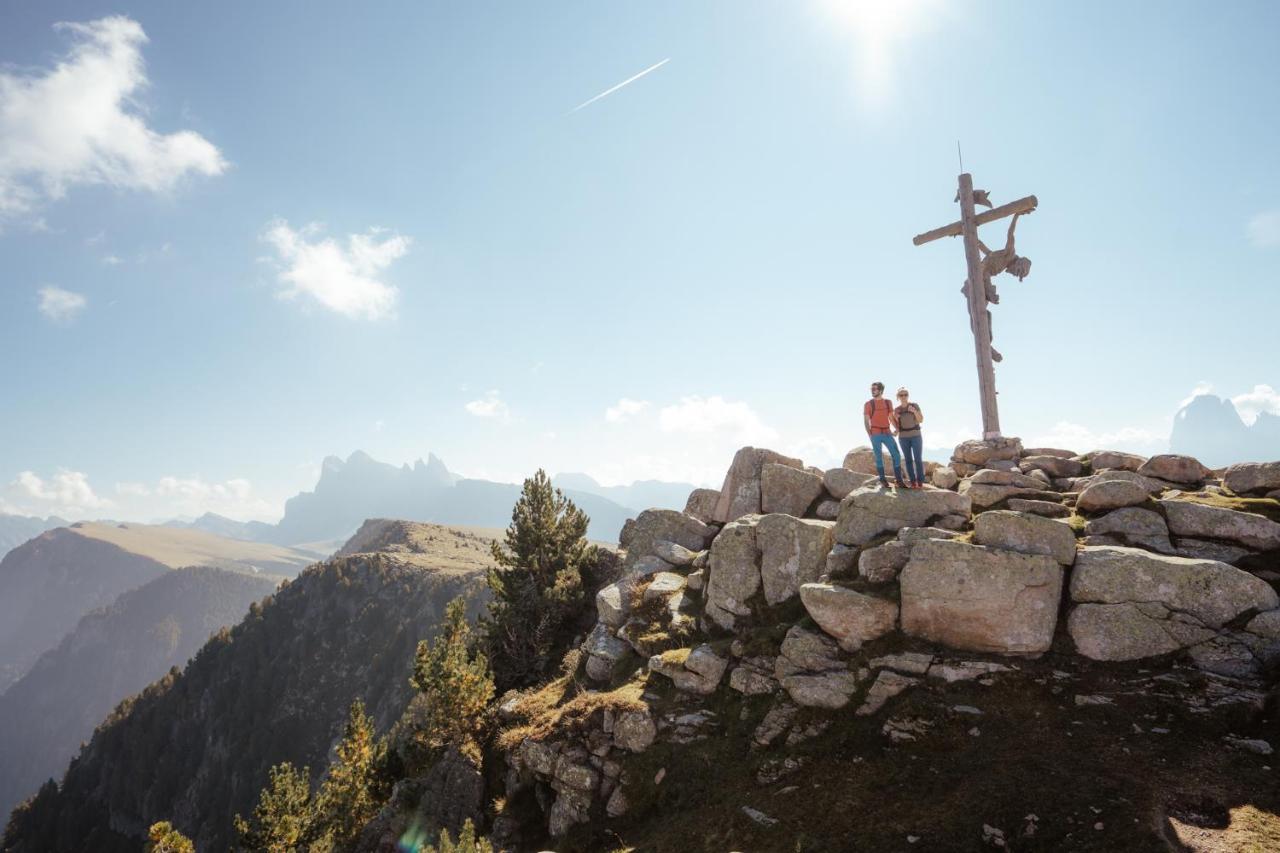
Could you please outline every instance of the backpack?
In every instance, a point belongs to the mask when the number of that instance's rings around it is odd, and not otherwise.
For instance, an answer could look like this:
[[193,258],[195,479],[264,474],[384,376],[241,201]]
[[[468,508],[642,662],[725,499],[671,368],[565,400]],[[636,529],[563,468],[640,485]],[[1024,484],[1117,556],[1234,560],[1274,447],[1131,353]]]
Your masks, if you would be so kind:
[[[872,429],[888,431],[890,427],[890,414],[893,408],[891,403],[886,398],[873,398],[866,403],[866,408]],[[882,409],[880,403],[884,404]]]
[[916,410],[913,404],[909,404],[904,408],[899,408],[897,411],[899,422],[899,429],[907,431],[915,430],[920,426],[916,416]]

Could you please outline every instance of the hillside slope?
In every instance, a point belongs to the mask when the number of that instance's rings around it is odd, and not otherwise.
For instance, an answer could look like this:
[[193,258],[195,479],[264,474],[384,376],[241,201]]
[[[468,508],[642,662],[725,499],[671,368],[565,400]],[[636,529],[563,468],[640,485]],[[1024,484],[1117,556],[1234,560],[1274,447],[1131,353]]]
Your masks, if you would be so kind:
[[8,553],[0,563],[0,690],[4,690],[26,671],[39,655],[55,646],[86,612],[109,605],[120,593],[139,586],[175,568],[197,565],[215,566],[229,570],[292,576],[313,560],[309,555],[278,546],[227,539],[203,531],[134,524],[79,523],[45,532]]
[[434,635],[447,603],[459,594],[470,598],[472,614],[481,607],[483,567],[431,566],[431,536],[452,540],[455,534],[446,528],[383,521],[376,545],[383,553],[349,553],[309,568],[236,626],[212,638],[181,673],[172,673],[126,701],[102,724],[67,772],[60,788],[47,785],[28,806],[15,811],[4,841],[5,849],[32,851],[136,850],[150,822],[167,819],[197,841],[199,849],[225,850],[231,839],[233,814],[251,812],[270,767],[285,760],[321,773],[353,699],[361,698],[381,731],[399,718],[412,694],[408,678],[417,641]]
[[208,567],[172,571],[122,595],[108,607],[88,613],[56,648],[43,654],[27,673],[0,696],[0,814],[6,814],[45,780],[60,775],[81,744],[120,701],[137,692],[175,666],[181,666],[220,628],[239,622],[253,602],[271,594],[283,578],[276,576],[258,576]]

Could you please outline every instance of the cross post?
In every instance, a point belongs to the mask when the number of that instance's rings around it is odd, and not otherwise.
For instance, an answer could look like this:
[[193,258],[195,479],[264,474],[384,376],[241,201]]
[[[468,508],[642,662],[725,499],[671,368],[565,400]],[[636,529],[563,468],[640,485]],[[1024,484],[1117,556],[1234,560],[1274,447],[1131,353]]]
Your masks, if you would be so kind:
[[917,246],[947,236],[962,236],[966,258],[967,278],[964,288],[975,346],[975,353],[978,376],[984,439],[997,439],[1001,437],[995,382],[987,288],[977,230],[979,225],[1016,214],[1028,213],[1037,207],[1036,196],[1029,196],[980,214],[975,213],[975,196],[971,174],[963,172],[958,179],[959,189],[957,199],[960,205],[960,220],[917,236],[912,241]]

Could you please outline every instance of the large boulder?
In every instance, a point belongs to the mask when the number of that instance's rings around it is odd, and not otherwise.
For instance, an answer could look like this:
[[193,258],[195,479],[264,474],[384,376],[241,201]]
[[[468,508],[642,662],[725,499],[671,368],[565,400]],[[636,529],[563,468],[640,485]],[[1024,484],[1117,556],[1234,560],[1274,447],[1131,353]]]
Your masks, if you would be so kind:
[[649,658],[649,671],[669,677],[678,690],[701,695],[709,695],[715,691],[728,666],[728,660],[718,655],[710,645],[704,644],[691,650],[669,651]]
[[722,523],[732,521],[744,515],[762,513],[761,481],[764,466],[770,462],[798,469],[804,469],[801,460],[788,457],[770,450],[751,447],[745,447],[737,451],[726,475],[715,510],[713,520]]
[[847,468],[842,467],[827,470],[823,477],[823,483],[828,493],[837,500],[841,500],[853,491],[876,480],[874,474],[859,473]]
[[1049,518],[1065,518],[1071,516],[1071,510],[1062,504],[1052,501],[1021,498],[1011,498],[1006,501],[1007,508],[1015,511],[1034,514]]
[[608,626],[598,622],[582,647],[587,654],[586,669],[588,676],[594,680],[605,681],[610,679],[632,652],[629,644],[613,635]]
[[761,506],[764,513],[782,513],[798,517],[803,515],[824,492],[823,477],[806,470],[777,463],[770,462],[763,465],[761,481]]
[[[875,476],[877,472],[874,451],[869,446],[861,446],[849,451],[845,456],[843,462],[843,467],[853,472]],[[887,476],[892,476],[893,468],[891,454],[881,451],[881,459]]]
[[974,518],[974,540],[976,544],[1011,550],[1027,554],[1040,554],[1049,556],[1062,565],[1069,565],[1074,562],[1076,551],[1076,540],[1074,532],[1066,523],[1033,514],[1006,510],[985,512]]
[[981,440],[968,440],[956,446],[953,452],[952,459],[959,462],[978,467],[989,467],[990,462],[998,460],[1007,460],[1016,462],[1024,453],[1020,438],[1010,437],[1006,438]]
[[885,491],[873,488],[863,488],[850,493],[842,502],[835,532],[835,540],[841,544],[862,546],[883,533],[899,531],[902,527],[925,527],[938,520],[953,519],[967,520],[972,506],[968,496],[937,489]]
[[864,643],[878,638],[894,630],[897,624],[898,606],[896,602],[825,583],[807,583],[800,587],[800,596],[805,609],[823,631],[836,639],[842,649],[856,652]]
[[975,483],[970,479],[965,479],[959,485],[958,493],[970,499],[972,507],[981,510],[987,509],[1011,498],[1019,498],[1049,501],[1061,501],[1060,493],[1044,489],[1042,483],[1033,488],[1014,485],[1007,485]]
[[836,643],[824,635],[795,626],[787,632],[775,662],[775,677],[797,705],[833,709],[844,707],[857,688],[859,681],[858,675],[849,669],[840,657]]
[[[862,550],[858,558],[858,574],[870,583],[886,583],[894,580],[910,558],[910,545],[907,541],[893,540],[876,547]],[[903,530],[916,530],[916,528],[907,528]]]
[[1097,472],[1108,469],[1118,469],[1132,471],[1137,471],[1139,467],[1146,462],[1148,458],[1136,454],[1113,451],[1094,451],[1089,457],[1091,467],[1093,471]]
[[727,524],[711,545],[709,559],[709,575],[705,590],[706,614],[714,623],[727,630],[732,630],[738,618],[748,616],[751,612],[747,602],[761,587],[761,552],[757,539],[757,529],[761,515],[747,515]]
[[932,484],[937,488],[951,490],[956,488],[960,479],[955,469],[949,466],[942,466],[934,470],[930,479]]
[[1125,507],[1087,521],[1085,529],[1088,544],[1106,544],[1135,546],[1167,554],[1174,553],[1174,548],[1170,540],[1168,527],[1160,514],[1151,510],[1134,507]]
[[1022,472],[1026,473],[1032,470],[1038,470],[1043,471],[1051,477],[1070,477],[1079,476],[1083,471],[1083,463],[1071,458],[1065,458],[1054,455],[1029,455],[1020,460],[1019,467]]
[[988,485],[1013,486],[1037,490],[1045,489],[1045,484],[1043,480],[1018,471],[1005,471],[990,469],[981,469],[966,480],[971,485]]
[[1280,550],[1280,524],[1261,515],[1174,499],[1161,499],[1160,503],[1164,510],[1170,531],[1175,535],[1207,539],[1228,540],[1259,551]]
[[1223,475],[1223,485],[1231,491],[1239,495],[1254,494],[1265,494],[1273,490],[1280,489],[1280,461],[1262,463],[1241,463],[1229,466]]
[[1143,504],[1150,498],[1146,489],[1138,483],[1124,480],[1106,480],[1092,483],[1081,492],[1077,499],[1076,507],[1080,512],[1094,513]]
[[1094,660],[1113,661],[1133,660],[1171,653],[1213,638],[1217,632],[1184,618],[1157,603],[1121,603],[1117,604],[1081,604],[1073,609],[1067,620],[1068,630],[1079,653]]
[[1216,629],[1246,613],[1272,610],[1280,606],[1280,599],[1268,583],[1250,573],[1220,562],[1154,554],[1133,548],[1110,546],[1084,547],[1078,554],[1070,585],[1070,597],[1074,603],[1156,605],[1190,618],[1199,626]]
[[703,522],[710,522],[714,520],[715,514],[715,509],[720,497],[719,491],[707,488],[697,488],[691,491],[684,510],[685,514]]
[[761,553],[760,574],[766,602],[772,607],[796,596],[802,584],[818,580],[826,568],[827,556],[832,547],[835,522],[829,521],[800,519],[790,515],[770,514],[759,519],[756,528],[756,543]]
[[1149,477],[1183,485],[1199,484],[1213,473],[1193,457],[1176,454],[1162,454],[1150,458],[1138,468],[1137,473]]
[[1038,654],[1050,649],[1062,591],[1063,569],[1052,557],[987,548],[952,540],[928,540],[915,545],[909,562],[900,575],[902,629],[906,633],[961,650],[1003,653]]
[[1024,448],[1022,456],[1026,458],[1040,456],[1047,456],[1068,459],[1078,458],[1079,455],[1075,451],[1061,448],[1043,447],[1034,447],[1030,448]]
[[624,573],[633,571],[640,560],[655,555],[655,545],[659,540],[674,543],[695,552],[703,550],[715,535],[715,531],[703,522],[681,512],[665,509],[648,509],[638,515],[627,542],[627,554],[623,564]]

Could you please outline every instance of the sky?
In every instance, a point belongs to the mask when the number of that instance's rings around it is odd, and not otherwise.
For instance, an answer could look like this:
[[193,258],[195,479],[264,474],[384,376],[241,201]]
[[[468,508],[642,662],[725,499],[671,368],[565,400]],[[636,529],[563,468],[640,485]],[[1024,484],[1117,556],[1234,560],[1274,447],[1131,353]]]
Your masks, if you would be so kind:
[[[914,247],[910,237],[953,220],[958,157],[997,204],[1034,193],[1041,207],[1018,223],[1018,248],[1035,266],[1023,283],[1005,276],[993,318],[1002,427],[1028,444],[1161,451],[1176,409],[1197,390],[1237,398],[1245,418],[1280,409],[1280,51],[1280,5],[1272,3],[765,2],[341,3],[0,2],[0,512],[147,519],[213,512],[273,521],[287,497],[314,484],[323,457],[361,450],[396,465],[434,452],[460,474],[515,482],[537,469],[586,472],[607,484],[654,478],[717,486],[737,446],[769,446],[827,467],[865,440],[859,414],[870,380],[907,386],[924,411],[927,455],[939,458],[980,427],[972,342],[962,294],[963,248],[955,239]],[[984,226],[986,243],[1002,241],[1004,224]]]

